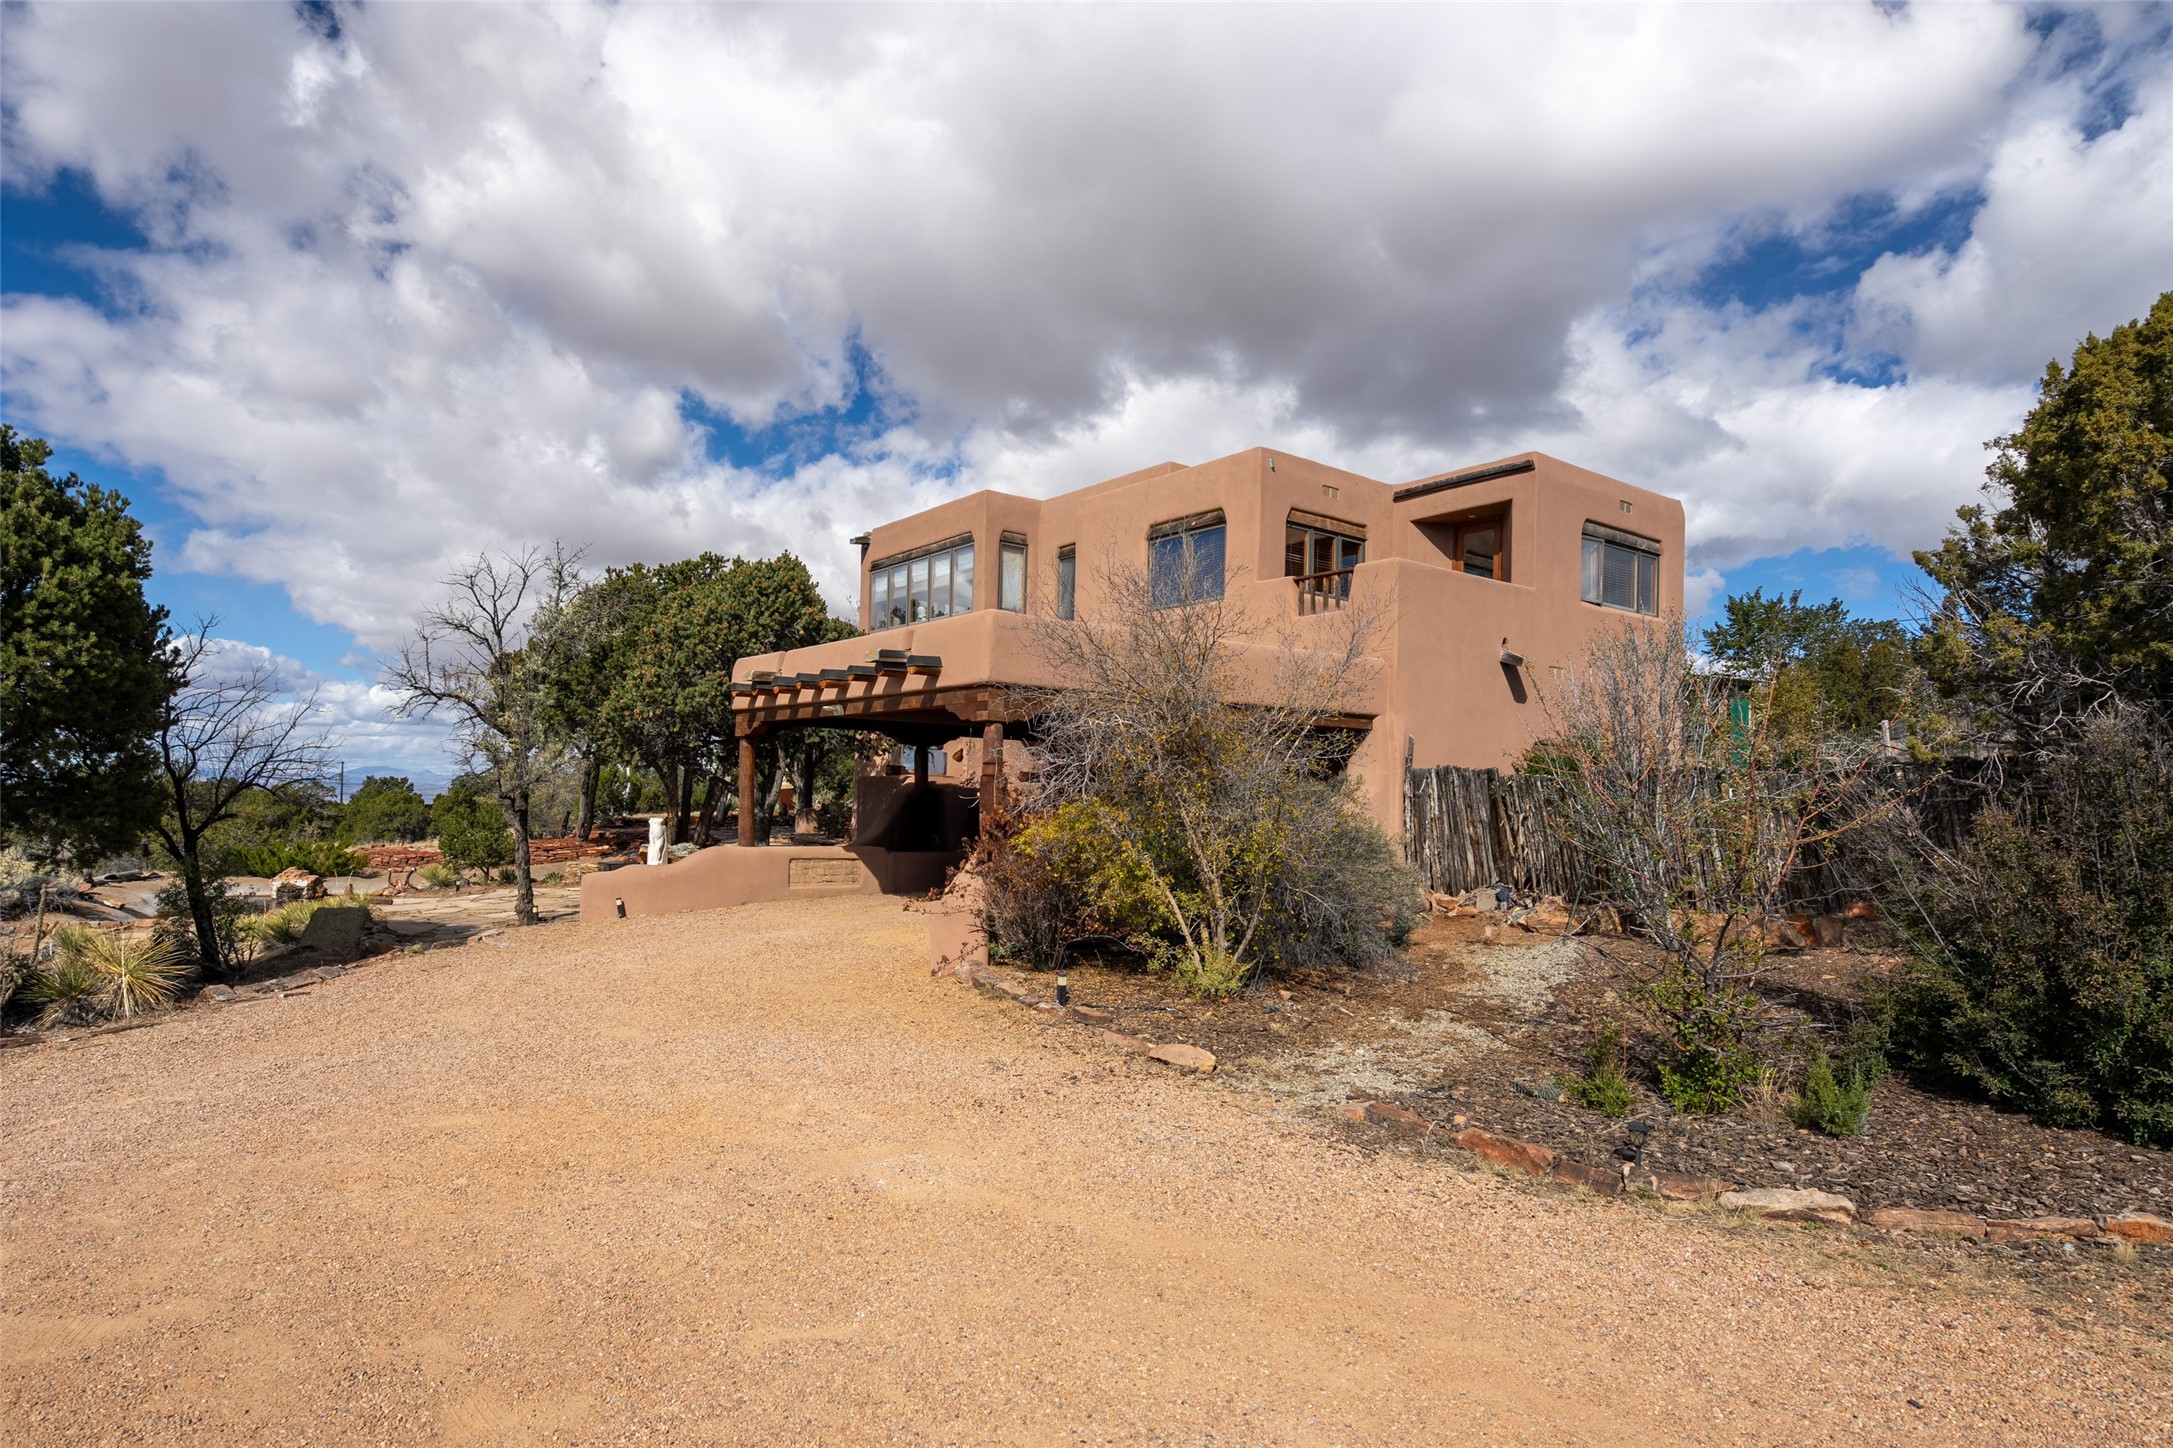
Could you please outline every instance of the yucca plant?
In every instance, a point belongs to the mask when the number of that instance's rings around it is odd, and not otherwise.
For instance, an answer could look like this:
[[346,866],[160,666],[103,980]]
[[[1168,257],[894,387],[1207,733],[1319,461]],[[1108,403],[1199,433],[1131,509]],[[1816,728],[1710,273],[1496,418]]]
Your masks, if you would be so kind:
[[169,1004],[187,975],[187,960],[171,939],[157,932],[79,931],[60,946],[60,960],[73,962],[89,973],[96,984],[97,1003],[108,1015],[124,1019]]
[[52,935],[53,957],[35,970],[19,992],[27,1002],[39,1008],[38,1025],[51,1028],[95,1020],[102,1012],[103,983],[99,975],[81,956],[81,944],[91,933],[80,926],[65,926]]

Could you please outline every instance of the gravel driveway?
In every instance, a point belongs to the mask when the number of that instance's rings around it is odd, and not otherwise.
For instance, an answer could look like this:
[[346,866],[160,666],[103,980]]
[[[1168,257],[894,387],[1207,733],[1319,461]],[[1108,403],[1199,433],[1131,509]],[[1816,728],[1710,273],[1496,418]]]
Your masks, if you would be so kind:
[[152,1028],[0,1054],[5,1117],[0,1394],[10,1442],[1265,1443],[2144,1443],[2173,1437],[2173,1389],[2163,1340],[2049,1311],[2021,1291],[1906,1269],[1823,1229],[1748,1229],[1550,1192],[1396,1151],[1360,1152],[1335,1127],[1279,1120],[1270,1099],[1150,1063],[927,975],[923,919],[884,899],[843,899],[525,932],[488,944],[383,961],[297,996],[195,1011]]

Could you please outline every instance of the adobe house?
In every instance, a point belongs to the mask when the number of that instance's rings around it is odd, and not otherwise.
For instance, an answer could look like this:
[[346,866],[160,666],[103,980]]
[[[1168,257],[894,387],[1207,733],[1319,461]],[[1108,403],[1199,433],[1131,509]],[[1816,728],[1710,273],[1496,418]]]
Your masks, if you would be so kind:
[[[1030,615],[1067,618],[1096,608],[1105,560],[1146,569],[1172,596],[1224,596],[1263,620],[1289,618],[1298,637],[1347,608],[1368,607],[1380,621],[1371,676],[1346,716],[1322,724],[1360,734],[1349,765],[1364,803],[1390,834],[1401,832],[1403,770],[1436,765],[1508,766],[1539,732],[1535,680],[1578,661],[1596,630],[1682,610],[1684,514],[1679,501],[1534,452],[1396,486],[1264,448],[1193,466],[1165,463],[1045,500],[983,490],[879,527],[861,538],[860,638],[740,661],[731,703],[741,754],[740,848],[702,851],[675,865],[617,871],[583,881],[583,919],[804,895],[923,891],[939,884],[974,830],[980,795],[1002,787],[1007,742],[1030,739],[1031,719],[1013,716],[1032,692],[1060,686],[1033,649]],[[888,734],[915,760],[914,773],[862,777],[855,840],[844,846],[754,848],[754,744],[773,732],[812,726]]]

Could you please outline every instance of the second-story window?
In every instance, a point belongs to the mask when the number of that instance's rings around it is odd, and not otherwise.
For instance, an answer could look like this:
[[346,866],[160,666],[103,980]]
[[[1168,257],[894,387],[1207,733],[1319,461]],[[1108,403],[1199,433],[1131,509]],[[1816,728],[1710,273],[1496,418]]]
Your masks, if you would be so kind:
[[1067,620],[1075,617],[1076,595],[1076,548],[1072,545],[1065,545],[1059,549],[1057,564],[1057,582],[1056,613],[1058,618]]
[[1349,597],[1351,571],[1364,561],[1365,539],[1364,526],[1293,510],[1286,525],[1285,576],[1298,580],[1301,591],[1340,599]]
[[1658,571],[1661,547],[1657,542],[1589,521],[1584,527],[1582,543],[1581,596],[1585,602],[1647,614],[1658,613]]
[[869,573],[870,629],[879,629],[966,612],[973,608],[974,544],[970,535],[904,554],[872,562]]
[[1027,543],[1023,536],[1006,533],[1001,539],[998,607],[1006,611],[1021,612],[1026,611]]
[[1216,510],[1157,525],[1149,532],[1149,573],[1153,605],[1161,607],[1224,597],[1226,527],[1223,511]]

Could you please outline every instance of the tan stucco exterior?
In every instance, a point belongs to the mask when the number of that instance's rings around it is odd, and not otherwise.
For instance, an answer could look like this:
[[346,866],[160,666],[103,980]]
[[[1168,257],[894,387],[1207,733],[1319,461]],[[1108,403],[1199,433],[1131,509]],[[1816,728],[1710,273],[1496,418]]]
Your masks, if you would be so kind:
[[[1351,766],[1370,811],[1393,834],[1401,831],[1401,787],[1405,765],[1505,766],[1539,733],[1539,692],[1550,672],[1575,664],[1594,632],[1626,623],[1650,623],[1682,609],[1684,513],[1678,500],[1534,452],[1404,484],[1388,484],[1269,449],[1253,449],[1194,467],[1163,464],[1044,500],[984,490],[873,529],[862,553],[860,639],[740,661],[734,680],[750,685],[773,674],[810,680],[796,688],[736,700],[743,735],[782,721],[857,723],[866,708],[921,720],[917,742],[933,742],[950,718],[959,737],[979,732],[975,703],[1005,686],[1060,687],[1039,660],[1028,619],[998,608],[1000,540],[1008,533],[1027,543],[1027,613],[1046,616],[1055,606],[1059,549],[1076,550],[1076,611],[1089,615],[1099,604],[1106,563],[1144,567],[1153,527],[1219,509],[1226,524],[1225,596],[1265,622],[1288,620],[1302,643],[1306,629],[1334,629],[1336,609],[1308,614],[1298,586],[1284,575],[1285,528],[1294,513],[1346,522],[1364,534],[1364,557],[1351,574],[1349,607],[1373,610],[1380,621],[1374,670],[1353,710],[1372,719]],[[868,614],[869,566],[963,535],[975,540],[972,611],[878,629]],[[1579,594],[1586,524],[1644,538],[1659,548],[1654,615],[1586,603]],[[1497,518],[1503,535],[1497,579],[1461,571],[1451,552],[1458,523]],[[900,651],[940,666],[813,683],[813,675],[867,664],[880,649]],[[1526,662],[1505,665],[1504,650]]]

